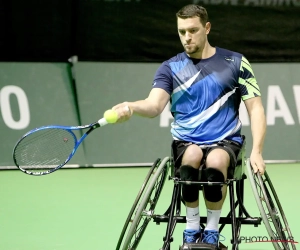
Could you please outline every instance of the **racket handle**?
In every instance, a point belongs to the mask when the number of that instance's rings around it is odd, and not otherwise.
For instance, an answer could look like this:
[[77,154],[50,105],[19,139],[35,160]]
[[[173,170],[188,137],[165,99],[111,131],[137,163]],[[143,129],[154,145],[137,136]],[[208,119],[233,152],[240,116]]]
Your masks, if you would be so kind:
[[101,127],[108,124],[107,120],[105,118],[101,118],[99,121],[98,119],[98,123]]
[[106,111],[105,110],[103,117],[104,118],[101,118],[98,122],[100,126],[103,126],[109,123],[115,123],[118,119],[118,115],[116,111],[111,109]]

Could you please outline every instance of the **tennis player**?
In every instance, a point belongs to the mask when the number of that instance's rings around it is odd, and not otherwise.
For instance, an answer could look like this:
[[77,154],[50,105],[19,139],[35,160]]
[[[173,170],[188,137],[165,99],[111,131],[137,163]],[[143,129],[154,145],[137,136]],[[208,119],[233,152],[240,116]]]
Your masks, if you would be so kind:
[[[190,4],[180,9],[176,15],[178,32],[184,51],[162,63],[155,74],[151,91],[146,99],[133,102],[125,102],[112,107],[118,114],[118,122],[123,122],[127,120],[134,114],[150,118],[158,116],[170,100],[171,106],[170,110],[174,118],[171,128],[173,143],[175,164],[179,169],[181,180],[197,180],[199,167],[205,164],[207,181],[224,181],[227,177],[227,169],[234,163],[242,143],[241,131],[242,125],[239,119],[239,108],[241,100],[245,103],[250,119],[253,143],[250,159],[254,171],[264,175],[265,166],[262,154],[266,128],[264,109],[261,100],[261,93],[251,66],[245,56],[239,53],[210,45],[208,38],[211,28],[206,9],[201,6]],[[186,209],[186,228],[183,233],[184,243],[202,242],[217,245],[219,240],[218,226],[224,200],[226,196],[226,186],[221,186],[204,187],[204,195],[207,212],[207,223],[203,232],[200,228],[199,197],[199,189],[194,185],[182,185],[182,196],[185,201]]]

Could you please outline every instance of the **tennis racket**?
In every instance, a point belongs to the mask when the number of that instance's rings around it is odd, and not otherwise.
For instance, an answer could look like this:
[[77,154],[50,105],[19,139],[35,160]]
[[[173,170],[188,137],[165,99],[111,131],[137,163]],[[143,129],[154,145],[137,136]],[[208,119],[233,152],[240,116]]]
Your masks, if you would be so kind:
[[[23,172],[29,175],[38,176],[46,175],[52,173],[61,168],[68,162],[69,162],[74,155],[77,149],[82,142],[92,131],[109,123],[114,123],[117,121],[118,117],[117,113],[113,110],[109,110],[104,113],[104,117],[97,121],[91,124],[82,126],[68,126],[52,125],[36,128],[26,133],[16,144],[13,150],[13,159],[16,166]],[[78,140],[74,132],[78,130],[82,130],[84,129],[88,129]]]

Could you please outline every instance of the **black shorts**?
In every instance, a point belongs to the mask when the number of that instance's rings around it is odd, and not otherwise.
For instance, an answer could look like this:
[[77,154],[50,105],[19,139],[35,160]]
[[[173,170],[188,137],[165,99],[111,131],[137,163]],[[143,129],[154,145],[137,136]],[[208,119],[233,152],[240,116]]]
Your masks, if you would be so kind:
[[[229,154],[230,158],[230,164],[229,168],[233,169],[236,165],[238,154],[239,154],[242,147],[243,146],[239,143],[231,140],[223,140],[219,142],[211,145],[199,145],[201,148],[203,152],[203,157],[201,162],[200,165],[205,165],[205,162],[208,155],[211,151],[217,148],[220,148],[224,150]],[[172,155],[174,162],[175,172],[176,174],[181,165],[182,157],[187,147],[196,143],[193,143],[185,141],[177,140],[173,140],[172,145]]]

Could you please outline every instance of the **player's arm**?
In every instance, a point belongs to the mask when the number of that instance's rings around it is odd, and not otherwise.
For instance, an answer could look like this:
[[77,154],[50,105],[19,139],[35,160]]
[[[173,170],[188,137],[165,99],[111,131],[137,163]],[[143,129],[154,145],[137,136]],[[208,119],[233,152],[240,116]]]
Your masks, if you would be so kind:
[[244,57],[242,57],[240,68],[239,81],[242,97],[248,112],[250,118],[253,143],[253,145],[250,157],[250,161],[254,172],[259,171],[262,175],[265,169],[265,165],[263,159],[262,154],[264,142],[266,130],[266,122],[263,105],[262,105],[260,89],[251,66],[248,60]]
[[168,102],[170,98],[170,96],[164,89],[158,88],[153,88],[146,99],[133,102],[124,102],[117,105],[112,108],[112,109],[117,111],[119,117],[118,122],[122,122],[127,120],[134,114],[145,117],[152,118],[153,118],[159,115],[164,109]]
[[265,168],[265,164],[263,160],[262,154],[264,142],[266,131],[266,120],[264,110],[260,96],[258,96],[245,100],[244,102],[248,112],[250,119],[252,136],[253,142],[252,151],[250,157],[251,164],[255,172],[259,171],[262,175],[264,172]]

